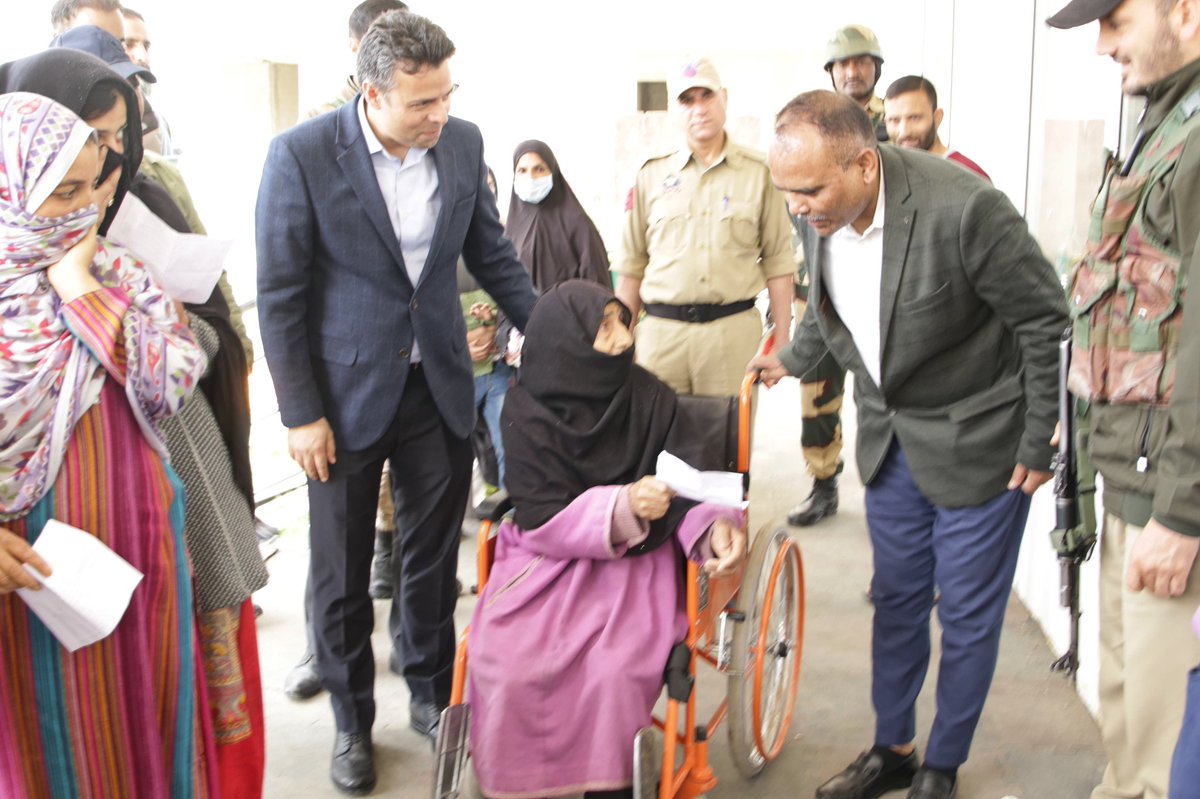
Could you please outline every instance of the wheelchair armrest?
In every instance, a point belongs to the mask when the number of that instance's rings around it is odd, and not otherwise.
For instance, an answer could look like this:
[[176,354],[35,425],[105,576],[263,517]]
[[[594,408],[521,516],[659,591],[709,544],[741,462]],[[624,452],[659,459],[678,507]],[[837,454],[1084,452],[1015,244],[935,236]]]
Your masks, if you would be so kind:
[[486,498],[475,508],[480,519],[490,521],[494,524],[498,523],[505,515],[513,509],[513,503],[505,490],[501,489]]

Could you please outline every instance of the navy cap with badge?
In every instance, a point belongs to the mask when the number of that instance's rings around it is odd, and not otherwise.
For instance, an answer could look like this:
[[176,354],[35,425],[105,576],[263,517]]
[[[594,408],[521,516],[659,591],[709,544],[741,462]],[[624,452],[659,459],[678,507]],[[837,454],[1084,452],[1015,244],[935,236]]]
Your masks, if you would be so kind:
[[127,54],[121,42],[110,33],[96,26],[85,25],[68,30],[52,39],[49,46],[68,48],[86,52],[97,57],[106,63],[123,78],[127,80],[135,76],[148,83],[157,83],[156,78],[150,70],[133,62]]
[[1073,0],[1055,14],[1047,19],[1046,23],[1050,26],[1061,29],[1068,29],[1078,27],[1100,19],[1112,13],[1124,0]]

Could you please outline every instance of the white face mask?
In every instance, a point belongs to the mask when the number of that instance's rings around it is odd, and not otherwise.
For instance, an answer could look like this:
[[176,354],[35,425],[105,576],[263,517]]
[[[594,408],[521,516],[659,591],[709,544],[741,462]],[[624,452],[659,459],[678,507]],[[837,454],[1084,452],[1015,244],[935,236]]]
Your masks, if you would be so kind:
[[527,203],[538,204],[547,197],[553,186],[552,174],[537,179],[526,175],[515,176],[513,186],[516,196]]

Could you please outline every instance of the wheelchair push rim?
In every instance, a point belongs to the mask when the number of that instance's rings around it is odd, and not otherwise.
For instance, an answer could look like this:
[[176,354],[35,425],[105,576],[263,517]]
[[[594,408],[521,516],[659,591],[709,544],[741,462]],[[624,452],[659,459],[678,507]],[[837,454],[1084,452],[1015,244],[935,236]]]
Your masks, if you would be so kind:
[[804,609],[804,577],[799,547],[783,527],[761,529],[753,547],[738,601],[746,617],[734,633],[729,690],[729,733],[733,758],[740,771],[747,776],[756,776],[766,764],[778,757],[785,743],[796,701],[802,652]]

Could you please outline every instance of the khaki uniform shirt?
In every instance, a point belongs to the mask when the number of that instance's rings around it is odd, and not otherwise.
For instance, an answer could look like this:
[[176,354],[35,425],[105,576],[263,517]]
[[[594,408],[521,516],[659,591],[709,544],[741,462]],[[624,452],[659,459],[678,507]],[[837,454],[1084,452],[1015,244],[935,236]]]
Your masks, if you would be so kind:
[[763,156],[728,141],[723,155],[705,170],[687,148],[647,161],[639,171],[626,219],[622,252],[612,272],[642,280],[640,295],[644,303],[689,304],[726,304],[753,298],[764,288],[766,279],[792,275],[796,270],[787,210],[782,194],[774,188]]

